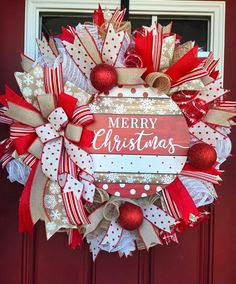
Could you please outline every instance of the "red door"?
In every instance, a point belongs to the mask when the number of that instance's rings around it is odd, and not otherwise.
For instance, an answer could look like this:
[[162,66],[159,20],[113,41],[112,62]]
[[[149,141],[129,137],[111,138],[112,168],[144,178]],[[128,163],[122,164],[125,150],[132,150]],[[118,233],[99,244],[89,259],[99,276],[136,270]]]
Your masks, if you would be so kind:
[[[45,233],[43,224],[38,224],[35,228],[33,237],[26,235],[19,235],[17,231],[17,209],[22,187],[16,183],[12,184],[7,180],[5,171],[1,171],[0,208],[0,226],[1,230],[0,239],[0,283],[9,284],[44,284],[53,283],[62,284],[67,283],[96,284],[105,283],[120,284],[143,284],[147,283],[158,284],[180,283],[203,284],[236,284],[235,262],[236,248],[236,235],[234,209],[236,197],[234,182],[236,160],[233,156],[222,166],[225,171],[223,176],[224,182],[217,190],[219,198],[216,202],[216,206],[209,208],[211,215],[209,221],[179,235],[180,245],[174,244],[152,248],[149,252],[135,252],[133,257],[119,259],[118,254],[101,254],[93,264],[87,245],[74,251],[68,248],[66,235],[62,233],[56,234],[50,241],[46,241]],[[23,49],[24,27],[24,0],[13,0],[2,3],[0,22],[1,33],[0,64],[0,93],[4,88],[4,83],[10,85],[13,89],[17,90],[13,75],[15,71],[20,69],[19,51]],[[236,93],[234,69],[236,64],[236,42],[235,31],[236,5],[234,0],[227,0],[226,21],[225,86],[232,91],[232,99]],[[1,126],[1,138],[6,137],[8,129]],[[235,130],[231,137],[236,146]],[[236,152],[235,145],[232,153]]]

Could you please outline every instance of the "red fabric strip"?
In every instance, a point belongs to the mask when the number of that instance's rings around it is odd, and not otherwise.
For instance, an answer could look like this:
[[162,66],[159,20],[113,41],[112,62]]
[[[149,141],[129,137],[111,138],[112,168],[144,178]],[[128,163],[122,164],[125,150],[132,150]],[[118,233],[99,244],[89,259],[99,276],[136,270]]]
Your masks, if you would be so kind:
[[62,107],[66,113],[67,115],[70,119],[71,121],[76,105],[78,100],[75,98],[67,94],[63,93],[62,92],[59,96],[58,101],[58,107]]
[[139,32],[137,32],[135,42],[135,48],[138,54],[142,58],[143,64],[143,66],[147,68],[146,72],[144,74],[144,78],[148,73],[153,72],[152,54],[153,40],[153,36],[151,32],[148,32],[147,35],[144,35]]
[[170,197],[172,198],[176,205],[186,225],[190,222],[189,218],[191,213],[192,214],[196,216],[199,216],[199,212],[195,204],[184,185],[182,183],[179,178],[176,178],[173,182],[166,187],[166,189],[169,193]]
[[16,150],[19,155],[22,155],[28,152],[28,150],[31,145],[35,140],[37,137],[38,136],[34,133],[30,134],[14,139],[13,142]]
[[18,229],[20,233],[27,232],[31,234],[33,233],[33,222],[30,210],[30,199],[31,189],[33,182],[36,170],[38,165],[38,160],[33,166],[30,173],[29,177],[26,183],[25,187],[23,191],[20,199],[18,212],[19,216],[19,222]]
[[174,64],[168,69],[166,69],[168,70],[164,73],[170,76],[172,80],[171,81],[171,85],[174,85],[178,79],[179,79],[190,72],[192,70],[201,64],[203,60],[206,60],[203,58],[198,58],[197,55],[198,50],[198,46],[195,46],[187,53]]
[[91,143],[94,137],[94,132],[90,130],[83,128],[81,137],[79,143],[79,145],[86,147],[90,147],[91,145]]
[[83,235],[77,230],[79,229],[70,229],[69,234],[69,244],[70,248],[75,249],[76,249],[77,246],[81,246],[82,244],[83,239]]
[[100,27],[105,21],[104,19],[104,15],[101,7],[99,3],[98,9],[96,10],[94,10],[93,17],[93,23],[98,26]]

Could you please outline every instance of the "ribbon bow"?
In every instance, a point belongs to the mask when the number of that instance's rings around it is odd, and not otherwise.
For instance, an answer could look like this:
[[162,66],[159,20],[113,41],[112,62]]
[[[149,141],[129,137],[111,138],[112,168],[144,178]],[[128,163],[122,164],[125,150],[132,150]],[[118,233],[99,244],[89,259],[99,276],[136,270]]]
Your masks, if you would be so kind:
[[137,230],[138,235],[142,242],[142,247],[144,246],[148,250],[152,246],[157,244],[161,244],[162,242],[159,236],[159,230],[163,231],[167,233],[171,233],[171,227],[176,224],[176,220],[171,216],[153,204],[151,200],[149,202],[142,204],[136,204],[133,200],[127,199],[121,199],[114,197],[104,205],[103,205],[98,208],[93,212],[89,215],[90,224],[85,225],[85,232],[84,236],[86,236],[90,233],[94,233],[103,219],[109,221],[107,230],[104,235],[103,239],[96,243],[96,242],[91,243],[91,246],[95,246],[92,250],[94,259],[100,250],[102,245],[108,245],[111,252],[117,246],[121,238],[124,229],[119,225],[117,220],[119,216],[119,207],[122,202],[126,201],[134,204],[138,206],[142,209],[144,218],[141,226]]
[[[21,200],[19,213],[25,216],[25,211],[29,210],[34,224],[39,219],[46,219],[43,213],[44,205],[36,205],[30,198],[37,194],[37,200],[43,200],[44,189],[48,180],[57,181],[61,187],[63,200],[66,213],[69,220],[72,225],[77,225],[89,223],[82,204],[81,197],[88,202],[93,202],[93,198],[95,191],[92,160],[92,157],[81,148],[81,146],[90,146],[93,136],[93,132],[83,127],[93,121],[93,116],[89,109],[88,105],[78,105],[77,99],[62,92],[58,97],[51,94],[42,95],[37,97],[38,109],[37,109],[19,97],[10,89],[6,87],[6,95],[1,98],[2,103],[7,104],[7,109],[4,115],[18,122],[11,125],[11,138],[13,139],[16,150],[19,155],[29,153],[41,161],[34,167],[32,168],[30,182],[25,185],[28,190],[28,195],[24,194]],[[39,191],[41,194],[42,199],[39,198]],[[36,210],[42,213],[33,213]]]

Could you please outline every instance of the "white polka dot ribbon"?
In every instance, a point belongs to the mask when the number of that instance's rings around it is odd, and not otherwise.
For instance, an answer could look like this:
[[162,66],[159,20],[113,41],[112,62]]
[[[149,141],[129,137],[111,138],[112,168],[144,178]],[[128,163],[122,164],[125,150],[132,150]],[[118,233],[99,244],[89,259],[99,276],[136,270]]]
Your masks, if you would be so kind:
[[107,231],[103,239],[100,244],[103,245],[108,245],[109,247],[109,252],[110,252],[116,247],[119,242],[121,238],[123,229],[120,227],[117,221],[118,220],[113,219],[110,223]]
[[149,205],[142,207],[144,218],[146,219],[155,226],[160,229],[166,232],[171,232],[170,227],[175,224],[176,224],[176,220],[165,212],[159,208],[152,204],[149,204]]

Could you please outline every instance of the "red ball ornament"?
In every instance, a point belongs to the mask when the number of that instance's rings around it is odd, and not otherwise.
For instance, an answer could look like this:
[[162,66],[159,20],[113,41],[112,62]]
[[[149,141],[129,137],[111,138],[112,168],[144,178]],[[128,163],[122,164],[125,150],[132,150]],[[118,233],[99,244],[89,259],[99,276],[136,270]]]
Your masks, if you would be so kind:
[[117,73],[114,67],[110,65],[103,63],[101,64],[99,64],[94,67],[90,74],[90,79],[92,84],[94,88],[101,92],[105,92],[108,91],[114,87],[117,83],[118,78]]
[[143,221],[143,214],[142,209],[138,206],[134,204],[127,202],[126,202],[119,207],[120,214],[117,220],[119,225],[124,229],[129,230],[133,230],[138,229],[141,225]]
[[215,164],[217,158],[217,154],[213,146],[209,145],[205,143],[198,143],[196,144],[195,144],[189,149],[188,154],[188,160],[190,164],[196,168],[204,170],[205,169],[207,169],[211,167]]

